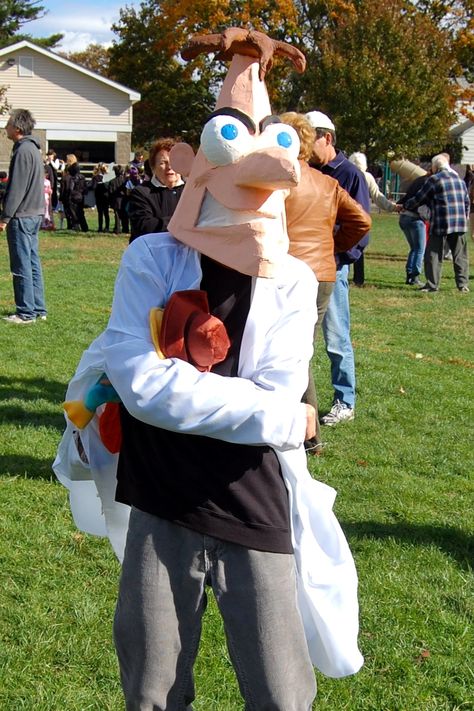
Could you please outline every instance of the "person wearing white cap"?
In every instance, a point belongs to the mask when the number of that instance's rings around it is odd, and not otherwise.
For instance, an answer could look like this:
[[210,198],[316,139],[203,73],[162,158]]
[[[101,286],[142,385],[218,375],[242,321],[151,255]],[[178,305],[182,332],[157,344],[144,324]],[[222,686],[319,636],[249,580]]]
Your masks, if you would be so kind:
[[[333,404],[329,413],[321,418],[322,424],[331,426],[354,418],[356,381],[354,355],[350,333],[349,277],[349,266],[360,258],[369,240],[368,232],[355,246],[343,253],[336,254],[337,268],[335,286],[322,325],[322,329],[326,344],[326,350],[331,363],[331,375],[334,392]],[[305,116],[316,131],[316,138],[313,148],[313,154],[310,164],[336,180],[366,211],[370,214],[370,198],[367,183],[361,171],[349,161],[342,151],[335,148],[336,140],[336,131],[334,123],[327,115],[319,111],[310,111]]]

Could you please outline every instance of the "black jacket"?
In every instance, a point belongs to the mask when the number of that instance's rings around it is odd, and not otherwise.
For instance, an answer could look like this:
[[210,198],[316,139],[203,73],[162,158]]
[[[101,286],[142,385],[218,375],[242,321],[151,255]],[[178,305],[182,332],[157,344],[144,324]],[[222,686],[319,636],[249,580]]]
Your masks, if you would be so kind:
[[150,181],[136,187],[131,191],[128,208],[131,226],[130,242],[144,234],[166,231],[170,220],[177,205],[184,188],[184,183],[174,188],[168,188],[155,185]]
[[63,176],[61,187],[61,199],[63,203],[82,204],[87,190],[87,185],[84,176],[80,173],[79,168],[73,164]]
[[109,201],[110,207],[115,210],[120,210],[122,206],[122,202],[125,194],[125,175],[118,175],[108,183],[108,187]]
[[109,190],[110,182],[103,182],[103,174],[98,174],[93,176],[90,182],[88,187],[94,191],[96,203],[104,204],[108,204],[109,198]]

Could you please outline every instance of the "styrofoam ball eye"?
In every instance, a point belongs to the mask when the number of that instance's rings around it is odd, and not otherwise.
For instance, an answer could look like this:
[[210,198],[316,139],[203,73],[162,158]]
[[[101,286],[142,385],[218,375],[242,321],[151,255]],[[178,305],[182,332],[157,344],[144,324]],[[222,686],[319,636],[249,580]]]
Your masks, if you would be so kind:
[[248,152],[251,138],[247,127],[240,121],[234,117],[223,115],[218,115],[207,122],[203,129],[201,136],[201,148],[207,160],[215,165],[220,166],[235,162]]
[[272,123],[265,128],[261,135],[261,140],[266,147],[277,146],[286,149],[293,158],[297,158],[300,150],[300,143],[298,135],[294,128],[286,124],[280,123]]

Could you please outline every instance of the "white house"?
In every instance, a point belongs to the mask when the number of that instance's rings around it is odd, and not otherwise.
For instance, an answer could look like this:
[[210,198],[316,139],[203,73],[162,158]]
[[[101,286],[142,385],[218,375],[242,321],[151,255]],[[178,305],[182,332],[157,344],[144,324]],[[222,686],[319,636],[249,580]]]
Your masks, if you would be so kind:
[[[0,86],[6,87],[6,99],[11,108],[28,108],[36,119],[35,135],[40,142],[43,152],[53,147],[62,159],[68,153],[75,153],[80,161],[94,163],[100,161],[108,162],[127,163],[130,157],[133,116],[133,104],[140,100],[140,93],[101,76],[50,51],[27,41],[21,41],[0,50]],[[4,169],[8,165],[12,144],[7,138],[4,131],[0,131],[0,168]],[[0,126],[5,125],[8,117],[0,117]]]
[[462,157],[460,161],[461,165],[474,165],[474,122],[466,118],[462,118],[457,125],[450,129],[450,133],[452,137],[456,137],[460,139],[462,144]]

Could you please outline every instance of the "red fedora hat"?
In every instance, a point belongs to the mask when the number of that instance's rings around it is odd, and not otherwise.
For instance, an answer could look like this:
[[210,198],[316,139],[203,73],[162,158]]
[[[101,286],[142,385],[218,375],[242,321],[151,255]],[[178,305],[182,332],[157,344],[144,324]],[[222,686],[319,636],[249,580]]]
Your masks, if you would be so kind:
[[190,363],[202,372],[209,371],[214,364],[221,362],[226,358],[230,343],[224,324],[221,320],[210,314],[208,301],[206,292],[199,290],[176,291],[170,298],[163,311],[159,309],[152,309],[150,315],[150,323],[153,341],[159,354],[167,358],[176,357]]

